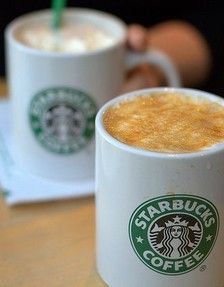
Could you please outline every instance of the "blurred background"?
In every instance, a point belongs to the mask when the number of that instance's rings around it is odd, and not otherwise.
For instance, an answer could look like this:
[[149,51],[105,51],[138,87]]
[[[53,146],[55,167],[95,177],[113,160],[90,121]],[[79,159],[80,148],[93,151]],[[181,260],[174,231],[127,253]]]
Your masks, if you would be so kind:
[[[116,15],[123,19],[126,23],[138,23],[147,27],[166,20],[173,19],[178,19],[187,21],[197,27],[207,40],[212,50],[213,62],[212,70],[208,79],[204,84],[197,87],[220,95],[220,96],[224,95],[224,78],[223,74],[224,54],[223,48],[224,44],[224,23],[223,10],[221,6],[221,1],[205,1],[201,0],[175,1],[149,0],[121,0],[117,1],[111,0],[78,0],[74,1],[70,0],[67,6],[75,6],[92,8],[102,10]],[[25,13],[35,10],[49,8],[50,4],[50,1],[37,0],[35,1],[25,0],[15,1],[10,0],[2,2],[0,13],[0,47],[1,51],[0,56],[0,76],[5,76],[4,51],[4,37],[3,32],[7,24],[16,17]]]

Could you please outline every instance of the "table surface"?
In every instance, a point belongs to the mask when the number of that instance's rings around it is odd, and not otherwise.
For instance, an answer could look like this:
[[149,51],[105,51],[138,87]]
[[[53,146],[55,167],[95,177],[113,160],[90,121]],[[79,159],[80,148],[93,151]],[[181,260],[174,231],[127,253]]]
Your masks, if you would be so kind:
[[[96,271],[95,262],[95,220],[94,216],[95,211],[94,198],[92,197],[47,203],[31,204],[9,207],[4,203],[4,199],[0,196],[0,287],[60,287],[101,287],[106,286],[99,277]],[[0,96],[7,95],[7,87],[4,79],[0,79]]]

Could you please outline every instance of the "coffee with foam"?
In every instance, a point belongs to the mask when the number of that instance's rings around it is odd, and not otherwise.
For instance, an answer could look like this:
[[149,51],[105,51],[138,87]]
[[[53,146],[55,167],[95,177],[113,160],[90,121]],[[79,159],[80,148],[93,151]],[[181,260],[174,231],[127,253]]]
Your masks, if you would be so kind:
[[168,92],[163,92],[146,95],[138,96],[128,100],[119,103],[109,108],[105,113],[103,118],[104,126],[108,133],[116,139],[125,144],[146,150],[165,153],[189,153],[207,149],[215,145],[224,141],[224,108],[221,104],[202,98],[193,97],[181,94]]
[[89,51],[93,51],[111,46],[115,43],[115,39],[113,36],[92,24],[76,23],[68,23],[64,24],[61,28],[56,31],[53,30],[48,23],[36,23],[36,22],[28,26],[21,27],[17,32],[15,36],[21,42],[27,46],[37,49],[47,51],[61,52],[74,53],[84,53]]

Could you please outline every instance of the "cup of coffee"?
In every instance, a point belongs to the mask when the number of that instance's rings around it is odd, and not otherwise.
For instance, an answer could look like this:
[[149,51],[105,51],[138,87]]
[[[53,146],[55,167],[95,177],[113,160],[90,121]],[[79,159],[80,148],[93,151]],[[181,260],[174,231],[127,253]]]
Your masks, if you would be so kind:
[[224,214],[223,208],[224,200],[223,188],[224,184],[224,100],[214,95],[196,90],[180,88],[156,88],[138,91],[118,97],[110,101],[100,109],[96,118],[96,181],[97,265],[99,273],[107,284],[112,287],[128,286],[133,287],[161,287],[165,286],[198,287],[219,287],[224,285],[223,263],[224,246],[223,242],[224,230],[223,226]]
[[[98,11],[76,8],[70,8],[65,10],[62,28],[55,32],[50,26],[52,14],[50,10],[39,11],[22,16],[12,22],[6,29],[6,43],[8,80],[12,105],[13,129],[15,157],[17,163],[34,173],[43,177],[60,180],[82,180],[94,177],[94,122],[97,109],[108,100],[118,94],[123,82],[125,70],[125,56],[124,52],[127,27],[122,21],[114,16]],[[177,74],[167,60],[158,53],[151,53],[129,55],[128,65],[134,65],[142,61],[158,64],[167,73],[169,85],[179,85]]]

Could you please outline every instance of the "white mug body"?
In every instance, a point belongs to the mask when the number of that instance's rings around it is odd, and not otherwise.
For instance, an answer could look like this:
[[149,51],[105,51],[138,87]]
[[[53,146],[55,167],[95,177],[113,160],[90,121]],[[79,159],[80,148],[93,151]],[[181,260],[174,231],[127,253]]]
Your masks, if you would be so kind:
[[[116,140],[105,131],[103,124],[103,114],[111,106],[123,100],[137,95],[172,91],[195,97],[204,97],[224,105],[223,99],[204,92],[188,89],[156,88],[131,93],[117,98],[104,105],[98,113],[96,120],[96,220],[97,266],[99,273],[106,283],[112,287],[149,287],[171,287],[175,286],[188,287],[224,287],[224,278],[223,269],[224,259],[223,255],[224,251],[223,239],[224,235],[224,195],[223,191],[224,181],[224,143],[220,144],[205,150],[187,154],[169,154],[146,151],[126,145]],[[177,238],[181,234],[174,233],[177,226],[183,237]],[[177,249],[178,239],[180,243]]]
[[[36,12],[25,15],[15,20],[6,28],[7,73],[12,107],[13,131],[15,158],[20,165],[41,176],[59,180],[92,178],[94,174],[94,114],[98,108],[115,95],[119,93],[124,77],[124,45],[126,33],[126,26],[117,18],[102,12],[86,9],[70,8],[65,11],[65,18],[73,21],[92,23],[111,33],[116,38],[116,43],[107,48],[77,55],[73,54],[42,51],[24,46],[16,37],[16,32],[20,27],[28,25],[34,21],[46,21],[50,23],[52,14],[49,10]],[[35,119],[38,113],[45,113],[46,118],[51,116],[45,111],[52,108],[50,102],[56,101],[54,113],[57,113],[57,101],[64,105],[63,98],[70,102],[74,100],[77,105],[82,105],[82,115],[76,113],[76,117],[84,117],[83,121],[87,122],[86,126],[78,140],[78,144],[66,145],[61,149],[60,145],[52,141],[52,137],[47,138],[40,130],[43,123],[40,114],[39,119]],[[63,124],[60,131],[63,135]]]

